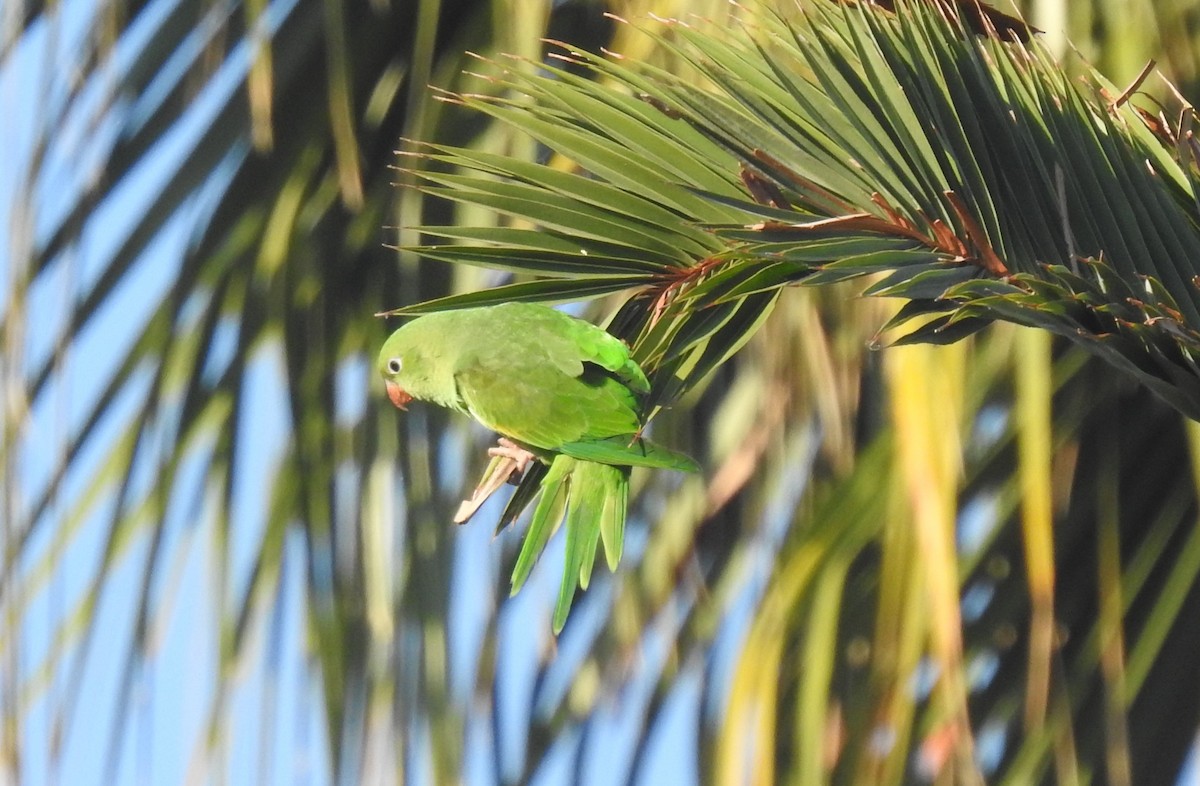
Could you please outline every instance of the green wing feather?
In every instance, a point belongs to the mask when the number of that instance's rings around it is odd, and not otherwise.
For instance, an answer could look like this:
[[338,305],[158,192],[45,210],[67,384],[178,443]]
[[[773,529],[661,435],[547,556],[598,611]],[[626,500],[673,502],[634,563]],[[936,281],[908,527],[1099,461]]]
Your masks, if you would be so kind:
[[678,470],[688,472],[699,472],[699,467],[693,459],[682,453],[674,451],[640,437],[631,441],[627,435],[569,443],[560,446],[559,451],[578,459],[606,464]]
[[569,333],[585,360],[593,363],[615,374],[619,380],[636,393],[645,394],[650,391],[650,384],[643,371],[632,358],[628,346],[604,330],[587,322],[571,319]]
[[460,367],[455,376],[459,393],[469,413],[482,424],[533,448],[557,452],[562,445],[588,440],[635,434],[641,428],[633,394],[617,380],[606,373],[581,370],[580,376],[570,376],[548,365],[532,347],[527,357],[514,358],[510,364],[493,357],[479,357]]
[[612,373],[623,383],[636,393],[643,394],[649,392],[650,385],[642,370],[632,358],[628,346],[602,328],[554,309],[542,305],[525,303],[507,303],[476,311],[489,313],[480,315],[498,329],[511,328],[510,336],[517,338],[523,349],[536,342],[542,354],[572,376],[579,376],[581,363],[592,363]]

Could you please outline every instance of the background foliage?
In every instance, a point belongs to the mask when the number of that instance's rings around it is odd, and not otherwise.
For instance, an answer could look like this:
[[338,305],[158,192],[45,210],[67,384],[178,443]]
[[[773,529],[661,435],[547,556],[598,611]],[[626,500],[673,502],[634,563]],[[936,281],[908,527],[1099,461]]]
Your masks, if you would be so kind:
[[[412,138],[534,159],[546,151],[487,114],[433,98],[426,84],[473,94],[502,90],[465,51],[539,58],[541,34],[694,78],[693,64],[581,2],[296,3],[11,4],[5,8],[2,91],[24,115],[14,139],[3,321],[3,652],[4,764],[12,781],[68,772],[73,757],[95,756],[94,772],[128,780],[156,772],[164,739],[185,738],[184,768],[165,779],[226,780],[249,770],[288,782],[308,765],[343,782],[561,779],[652,781],[656,761],[671,761],[675,774],[720,782],[1172,782],[1196,732],[1197,535],[1194,431],[1177,413],[1108,368],[1036,332],[998,325],[950,347],[867,348],[896,308],[851,282],[785,292],[750,344],[655,419],[655,437],[702,459],[703,480],[642,473],[625,563],[615,577],[597,576],[557,643],[547,633],[557,570],[555,543],[522,596],[507,601],[506,579],[520,532],[487,543],[487,512],[460,532],[446,525],[489,438],[431,410],[400,418],[386,410],[368,365],[388,326],[368,314],[509,279],[386,249],[421,242],[411,225],[486,227],[491,212],[422,198],[392,152]],[[1189,97],[1196,92],[1196,10],[1189,4],[1125,0],[1026,7],[1058,53],[1064,29],[1083,57],[1123,86],[1154,56]],[[197,664],[169,644],[183,634],[213,695],[185,723],[154,699]],[[724,26],[744,12],[721,2],[625,6],[615,9],[629,19],[691,13]],[[309,711],[287,699],[287,680],[316,686],[313,726],[278,722]],[[248,744],[235,731],[250,704],[258,726]],[[97,713],[113,720],[101,745],[87,733]],[[179,593],[198,569],[206,604]]]

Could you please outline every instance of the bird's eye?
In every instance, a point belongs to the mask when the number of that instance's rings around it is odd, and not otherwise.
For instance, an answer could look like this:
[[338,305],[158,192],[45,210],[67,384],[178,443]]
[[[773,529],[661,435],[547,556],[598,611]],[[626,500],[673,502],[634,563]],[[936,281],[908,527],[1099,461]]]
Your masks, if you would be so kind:
[[387,361],[387,369],[390,374],[399,374],[402,369],[402,362],[400,358],[392,358]]

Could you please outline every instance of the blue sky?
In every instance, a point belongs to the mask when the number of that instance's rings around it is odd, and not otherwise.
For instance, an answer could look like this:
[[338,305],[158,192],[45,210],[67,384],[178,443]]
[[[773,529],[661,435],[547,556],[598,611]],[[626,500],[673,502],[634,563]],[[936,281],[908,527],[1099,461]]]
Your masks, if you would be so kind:
[[[118,399],[72,469],[55,504],[41,518],[24,566],[24,576],[49,575],[44,583],[29,583],[18,643],[20,679],[32,688],[31,699],[19,705],[23,776],[28,783],[175,783],[197,769],[216,684],[218,611],[213,604],[214,539],[211,506],[201,505],[203,445],[192,451],[176,485],[164,528],[164,566],[151,582],[150,656],[133,669],[129,705],[119,705],[151,530],[140,529],[114,554],[112,570],[97,588],[91,584],[104,554],[113,502],[110,494],[68,533],[70,504],[83,492],[83,483],[108,462],[150,377],[144,368]],[[27,200],[37,243],[42,241],[92,177],[113,139],[116,119],[94,116],[104,96],[105,73],[115,73],[133,56],[169,3],[155,3],[96,78],[72,104],[63,76],[73,73],[82,38],[92,27],[92,4],[74,1],[35,25],[0,69],[0,100],[10,121],[0,125],[1,140],[17,165],[0,168],[0,213],[11,217],[20,200]],[[235,782],[256,783],[263,750],[270,750],[274,783],[295,783],[301,773],[319,783],[325,767],[322,703],[302,634],[303,578],[300,543],[293,539],[282,584],[283,613],[274,625],[262,625],[261,656],[232,694],[232,726],[223,730]],[[72,343],[45,394],[37,400],[21,448],[20,480],[25,505],[40,492],[113,368],[136,337],[175,274],[204,196],[189,211],[175,217],[141,255],[132,273]],[[220,96],[235,85],[233,70],[198,98],[188,118],[117,191],[85,229],[82,242],[63,253],[28,293],[25,368],[38,368],[53,351],[73,303],[83,295],[187,147]],[[248,472],[266,472],[282,451],[285,423],[281,417],[278,348],[263,347],[249,375],[256,439],[245,457]],[[241,586],[262,529],[264,501],[260,487],[236,494],[231,586]],[[48,662],[58,630],[95,591],[97,617],[83,656],[79,643],[67,647],[63,660]],[[135,498],[153,485],[153,457],[173,448],[164,423],[148,440],[133,489]],[[45,133],[50,143],[31,192],[26,185],[34,141]],[[0,269],[10,293],[18,241],[0,244]],[[57,751],[51,744],[58,722],[65,735]],[[262,724],[263,712],[274,713],[277,725]],[[268,690],[278,697],[263,704]]]

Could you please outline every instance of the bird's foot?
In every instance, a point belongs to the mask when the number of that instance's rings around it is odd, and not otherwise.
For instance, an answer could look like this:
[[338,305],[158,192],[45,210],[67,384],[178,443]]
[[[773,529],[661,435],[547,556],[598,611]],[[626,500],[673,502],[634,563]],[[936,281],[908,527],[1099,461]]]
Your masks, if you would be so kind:
[[488,449],[488,455],[493,458],[483,477],[469,499],[462,501],[454,517],[454,522],[460,524],[466,522],[492,494],[505,484],[518,485],[526,468],[535,458],[533,454],[520,447],[510,440],[500,437],[497,446]]
[[515,470],[509,475],[508,482],[514,485],[518,483],[528,465],[536,458],[533,454],[505,437],[499,437],[497,446],[488,449],[488,455],[492,457],[498,457],[510,459],[516,464]]

